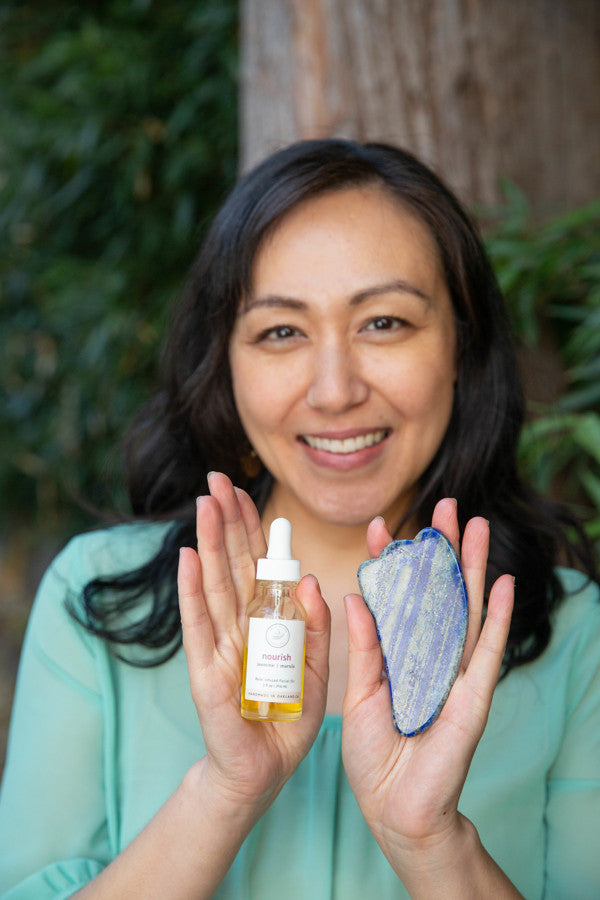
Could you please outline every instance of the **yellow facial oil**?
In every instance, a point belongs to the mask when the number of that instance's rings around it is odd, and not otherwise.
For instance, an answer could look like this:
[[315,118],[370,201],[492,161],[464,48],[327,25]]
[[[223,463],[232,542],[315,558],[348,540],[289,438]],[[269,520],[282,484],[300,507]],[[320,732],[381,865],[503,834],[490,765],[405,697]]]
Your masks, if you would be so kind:
[[247,614],[242,682],[241,713],[244,718],[260,721],[293,721],[300,718],[302,710],[305,648],[305,612],[296,597],[296,586],[300,576],[300,563],[291,558],[291,525],[287,519],[280,518],[272,521],[267,557],[258,560],[255,596],[248,607]]

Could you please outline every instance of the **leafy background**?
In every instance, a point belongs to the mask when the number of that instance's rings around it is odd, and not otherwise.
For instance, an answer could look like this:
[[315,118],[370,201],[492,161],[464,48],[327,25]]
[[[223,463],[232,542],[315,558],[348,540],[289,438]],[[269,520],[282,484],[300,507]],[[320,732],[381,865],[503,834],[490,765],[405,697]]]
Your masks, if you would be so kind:
[[[125,503],[118,476],[118,439],[140,400],[149,394],[155,375],[161,337],[173,297],[178,293],[202,231],[236,176],[238,7],[236,0],[115,0],[0,2],[0,435],[0,760],[11,701],[14,672],[29,605],[44,565],[70,534],[96,521],[81,502],[102,508]],[[586,521],[590,534],[600,542],[600,202],[548,222],[537,222],[517,186],[506,183],[503,207],[484,213],[487,245],[508,301],[530,388],[530,417],[522,442],[522,463],[539,488],[571,502]]]
[[93,3],[14,3],[0,6],[0,79],[4,95],[0,120],[0,270],[1,288],[0,327],[3,337],[0,371],[4,394],[1,410],[0,491],[3,498],[1,515],[53,530],[81,524],[75,496],[102,502],[101,481],[107,453],[138,400],[146,394],[155,370],[156,351],[172,296],[177,292],[195,249],[203,222],[210,217],[236,173],[236,2],[155,2],[114,1]]
[[526,383],[531,355],[541,351],[551,360],[558,375],[553,389],[545,392],[545,402],[536,399],[530,388],[529,417],[521,438],[520,453],[522,468],[539,490],[571,505],[584,521],[587,532],[600,551],[600,199],[545,223],[536,223],[525,197],[513,184],[505,183],[506,204],[490,217],[486,243],[501,286],[506,296],[514,330],[520,346]]
[[80,501],[100,507],[124,503],[118,475],[118,438],[141,398],[146,397],[155,376],[160,339],[173,296],[178,293],[202,231],[237,174],[237,3],[232,0],[86,0],[85,4],[59,0],[0,2],[0,763],[3,753],[17,659],[29,606],[45,564],[71,533],[95,522]]

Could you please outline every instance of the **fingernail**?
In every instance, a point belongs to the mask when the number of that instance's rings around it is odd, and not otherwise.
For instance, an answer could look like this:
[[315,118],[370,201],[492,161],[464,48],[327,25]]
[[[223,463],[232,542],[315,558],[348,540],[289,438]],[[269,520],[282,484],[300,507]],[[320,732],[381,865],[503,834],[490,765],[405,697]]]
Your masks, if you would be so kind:
[[385,521],[383,516],[379,515],[375,517],[374,516],[373,522],[380,522],[384,524],[385,526]]
[[214,471],[210,471],[207,475],[207,482],[210,484],[212,477],[217,473]]
[[319,590],[320,592],[320,587],[319,582],[317,578],[314,574],[310,573],[308,573],[303,577],[312,579]]

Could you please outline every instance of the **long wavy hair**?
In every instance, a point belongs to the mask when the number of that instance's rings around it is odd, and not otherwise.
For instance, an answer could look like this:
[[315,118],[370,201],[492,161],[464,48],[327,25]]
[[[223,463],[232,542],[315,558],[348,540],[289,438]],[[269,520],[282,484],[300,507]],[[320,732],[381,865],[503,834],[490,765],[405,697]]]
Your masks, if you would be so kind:
[[[172,656],[182,644],[175,578],[179,546],[195,543],[195,498],[206,491],[206,473],[221,470],[249,492],[261,511],[273,483],[266,468],[250,476],[243,460],[250,449],[235,406],[228,355],[230,339],[241,299],[251,287],[253,263],[261,244],[290,210],[311,197],[359,186],[377,185],[425,224],[436,242],[453,306],[457,337],[457,379],[451,420],[439,450],[420,480],[418,494],[406,518],[416,515],[423,526],[429,523],[435,502],[446,495],[457,498],[461,527],[475,514],[490,520],[491,534],[487,590],[498,575],[508,571],[516,576],[516,604],[505,659],[505,670],[540,656],[551,635],[551,611],[561,599],[561,587],[554,570],[558,561],[575,563],[592,577],[596,575],[592,549],[579,525],[567,510],[537,495],[519,476],[515,457],[524,411],[522,390],[503,300],[477,230],[459,202],[435,174],[408,152],[388,145],[337,140],[299,141],[271,156],[239,180],[211,225],[191,270],[167,340],[162,387],[141,412],[126,440],[126,473],[133,514],[137,518],[171,521],[160,551],[139,570],[93,579],[84,590],[84,625],[115,644],[119,656],[127,644],[151,649],[143,664],[156,665]],[[135,606],[151,597],[151,609],[133,624],[123,625],[122,612]],[[566,538],[567,529],[577,537],[574,542]]]

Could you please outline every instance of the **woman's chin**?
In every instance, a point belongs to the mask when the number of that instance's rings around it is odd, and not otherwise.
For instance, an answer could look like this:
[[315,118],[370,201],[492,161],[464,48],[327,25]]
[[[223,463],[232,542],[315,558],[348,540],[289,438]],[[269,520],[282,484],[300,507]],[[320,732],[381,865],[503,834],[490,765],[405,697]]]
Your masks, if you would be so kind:
[[328,524],[343,527],[366,527],[377,516],[384,516],[389,528],[402,518],[402,510],[406,508],[406,504],[397,499],[386,497],[361,496],[359,492],[355,492],[349,496],[333,496],[321,495],[319,503],[314,506],[312,512],[315,517]]

